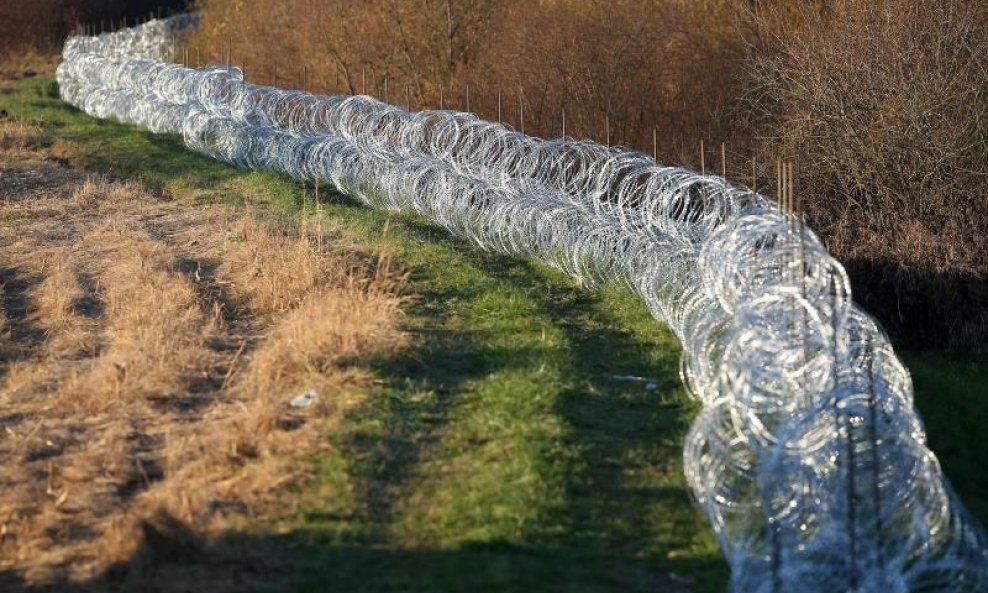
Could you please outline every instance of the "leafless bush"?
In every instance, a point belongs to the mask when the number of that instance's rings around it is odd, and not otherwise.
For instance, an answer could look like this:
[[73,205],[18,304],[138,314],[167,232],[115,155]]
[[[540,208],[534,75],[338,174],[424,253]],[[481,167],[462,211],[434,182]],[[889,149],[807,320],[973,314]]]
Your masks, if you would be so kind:
[[248,4],[231,0],[200,0],[196,5],[204,14],[202,31],[189,50],[203,61],[229,61],[246,68],[249,78],[259,83],[304,86],[317,92],[367,93],[413,108],[442,106],[472,111],[492,120],[501,119],[531,134],[552,137],[562,134],[564,110],[567,136],[638,147],[673,162],[694,161],[699,137],[722,139],[731,134],[732,120],[722,116],[724,104],[733,101],[740,46],[730,15],[731,0],[719,0],[698,5],[662,0],[590,0],[534,3],[522,0],[370,0],[358,3],[339,0],[258,1]]
[[847,263],[859,296],[898,336],[924,346],[946,341],[959,346],[984,345],[988,330],[988,195],[984,186],[988,178],[988,29],[983,6],[961,0],[838,0],[829,4],[798,3],[785,14],[763,9],[754,24],[751,97],[762,130],[761,161],[790,157],[798,163],[801,190],[813,225],[827,237],[830,249]]
[[17,60],[25,54],[58,54],[66,37],[79,26],[87,25],[98,28],[113,29],[141,20],[145,20],[155,13],[182,10],[187,0],[0,0],[0,61]]

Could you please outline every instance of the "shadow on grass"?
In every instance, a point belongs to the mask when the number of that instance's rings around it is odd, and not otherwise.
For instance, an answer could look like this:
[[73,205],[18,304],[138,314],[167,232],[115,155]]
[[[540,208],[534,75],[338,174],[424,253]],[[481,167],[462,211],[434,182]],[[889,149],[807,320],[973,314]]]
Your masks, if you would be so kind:
[[[491,590],[530,590],[647,590],[680,591],[699,574],[703,590],[721,590],[726,579],[726,566],[715,553],[676,558],[675,553],[694,545],[696,530],[709,528],[693,509],[682,479],[681,443],[696,409],[678,383],[678,346],[670,340],[659,353],[655,343],[634,335],[603,306],[601,295],[579,289],[559,275],[521,259],[484,253],[462,240],[449,238],[442,228],[422,221],[404,220],[398,224],[404,233],[422,242],[442,237],[460,257],[497,284],[523,287],[540,314],[564,334],[568,346],[564,380],[553,410],[566,426],[563,448],[565,504],[528,531],[525,547],[479,545],[443,562],[454,565],[484,560],[512,571],[534,571],[561,584],[557,587],[520,575],[513,579],[491,574],[491,581],[483,581],[484,569],[471,568],[477,579],[470,587]],[[463,385],[470,380],[532,361],[521,345],[505,352],[468,333],[447,330],[441,321],[422,331],[423,344],[413,357],[391,361],[376,368],[401,392],[410,384],[438,395],[424,403],[414,403],[394,392],[385,400],[387,432],[349,442],[350,454],[374,470],[365,476],[371,483],[363,492],[370,517],[386,523],[395,504],[408,494],[405,482],[414,467],[439,438]],[[479,297],[483,289],[469,284],[424,293],[412,316],[440,321],[450,312],[444,303]],[[415,579],[418,570],[406,574],[408,590],[445,590],[431,578]],[[656,542],[655,514],[670,511],[663,524],[672,529]],[[642,383],[622,381],[622,377],[646,375],[659,389],[646,389]],[[636,321],[655,325],[639,303]],[[667,474],[665,484],[654,475],[656,460]],[[396,568],[389,578],[401,579],[406,570]],[[348,207],[363,208],[350,200],[342,199]],[[366,583],[367,574],[350,584]],[[385,541],[383,533],[370,541]],[[389,590],[368,586],[367,591]]]
[[[427,549],[403,550],[380,547],[352,546],[321,541],[319,532],[297,531],[285,534],[255,534],[231,533],[216,541],[203,541],[190,527],[163,513],[141,524],[141,542],[134,554],[92,580],[78,582],[68,576],[69,566],[44,585],[28,585],[20,575],[0,571],[0,590],[12,593],[85,593],[111,591],[139,593],[169,593],[200,591],[212,593],[311,592],[395,592],[428,591],[438,593],[460,593],[465,590],[480,593],[514,593],[600,590],[593,585],[608,583],[616,590],[682,593],[691,590],[674,578],[637,571],[618,561],[602,574],[590,573],[588,567],[560,561],[559,551],[545,548],[536,549],[499,543],[474,544],[455,550]],[[679,568],[685,573],[701,570],[702,566],[681,562]]]

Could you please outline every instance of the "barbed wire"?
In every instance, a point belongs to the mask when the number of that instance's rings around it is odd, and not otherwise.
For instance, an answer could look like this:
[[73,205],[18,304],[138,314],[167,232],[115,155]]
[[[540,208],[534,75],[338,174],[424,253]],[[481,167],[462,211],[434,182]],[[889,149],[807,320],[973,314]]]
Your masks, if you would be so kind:
[[711,523],[731,569],[731,590],[741,593],[924,592],[988,593],[988,538],[951,490],[927,441],[912,400],[911,378],[877,324],[854,303],[845,271],[796,215],[756,192],[717,177],[661,165],[642,153],[584,141],[539,139],[460,111],[411,112],[367,96],[324,96],[249,84],[239,69],[215,66],[194,69],[167,62],[173,37],[198,22],[195,16],[182,16],[95,37],[74,37],[67,42],[57,76],[63,98],[90,114],[143,126],[156,133],[181,133],[189,148],[240,167],[280,171],[302,181],[319,180],[373,207],[424,216],[487,250],[524,256],[561,269],[584,284],[619,282],[640,296],[654,317],[674,330],[683,346],[682,380],[703,406],[686,439],[684,453],[686,481]]

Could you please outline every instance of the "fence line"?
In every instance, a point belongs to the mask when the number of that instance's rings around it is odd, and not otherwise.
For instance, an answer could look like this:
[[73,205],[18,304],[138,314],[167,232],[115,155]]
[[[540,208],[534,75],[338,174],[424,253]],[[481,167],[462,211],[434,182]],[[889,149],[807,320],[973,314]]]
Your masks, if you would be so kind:
[[414,112],[365,96],[322,96],[249,84],[239,69],[226,66],[192,69],[168,63],[174,34],[196,23],[195,16],[183,16],[95,37],[74,37],[67,42],[57,77],[63,98],[93,115],[138,124],[158,133],[181,133],[190,148],[238,166],[278,170],[303,181],[327,183],[373,207],[423,215],[486,249],[524,256],[556,267],[585,283],[620,282],[641,297],[655,318],[671,327],[683,345],[683,381],[703,406],[687,437],[684,452],[687,482],[711,523],[732,570],[731,590],[746,593],[861,591],[891,593],[913,591],[988,592],[988,538],[949,489],[913,406],[910,376],[873,320],[853,304],[845,271],[795,212],[791,165],[779,167],[782,204],[719,177],[661,165],[645,154],[584,141],[539,139],[468,113],[441,110]]

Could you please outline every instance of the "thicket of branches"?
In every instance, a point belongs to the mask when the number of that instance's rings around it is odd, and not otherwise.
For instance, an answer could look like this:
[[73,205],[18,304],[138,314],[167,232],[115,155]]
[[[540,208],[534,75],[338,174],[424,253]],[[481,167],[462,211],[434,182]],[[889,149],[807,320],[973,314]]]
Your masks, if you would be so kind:
[[945,344],[982,348],[988,345],[988,21],[988,5],[964,0],[837,0],[787,11],[765,9],[748,32],[751,40],[746,86],[755,126],[761,136],[754,148],[764,161],[780,156],[795,159],[811,225],[826,237],[830,249],[844,262],[852,276],[857,300],[879,317],[900,340],[919,345]]
[[80,25],[103,26],[108,30],[120,27],[122,19],[130,19],[131,25],[138,19],[146,20],[152,13],[175,11],[183,9],[187,0],[0,0],[0,60],[10,60],[25,54],[51,54],[59,52],[67,36]]
[[[532,2],[525,0],[289,0],[199,0],[205,21],[195,48],[203,59],[230,59],[237,65],[246,65],[249,77],[263,83],[302,84],[318,92],[365,92],[418,108],[443,106],[474,111],[489,119],[497,119],[499,91],[502,119],[529,133],[544,136],[560,136],[565,116],[567,136],[593,138],[616,143],[653,151],[653,127],[657,131],[659,156],[667,160],[696,159],[695,137],[726,137],[731,122],[716,111],[733,96],[740,42],[730,21],[719,23],[701,3],[660,0],[601,0]],[[731,0],[707,3],[722,12]]]

